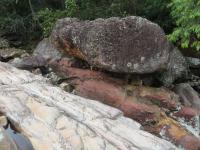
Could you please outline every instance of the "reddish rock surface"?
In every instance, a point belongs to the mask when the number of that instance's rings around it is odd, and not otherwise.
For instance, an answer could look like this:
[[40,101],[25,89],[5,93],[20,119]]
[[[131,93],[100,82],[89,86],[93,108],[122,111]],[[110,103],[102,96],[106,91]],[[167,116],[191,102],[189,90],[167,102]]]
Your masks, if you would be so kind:
[[200,139],[189,133],[176,121],[170,118],[163,114],[161,115],[163,115],[159,122],[159,123],[154,126],[154,133],[158,134],[165,139],[169,140],[174,143],[178,146],[183,148],[187,150],[199,150],[200,146]]
[[86,70],[75,68],[69,67],[71,63],[69,62],[60,61],[57,65],[55,63],[52,65],[55,71],[65,78],[66,78],[70,79],[70,83],[75,86],[75,91],[77,95],[88,98],[100,101],[106,104],[113,106],[122,110],[125,114],[127,116],[139,121],[155,120],[157,117],[155,116],[159,113],[159,108],[155,106],[148,106],[148,105],[137,102],[137,98],[135,96],[131,96],[127,95],[126,88],[125,84],[126,84],[123,80],[117,79],[112,78],[105,74],[101,72]]
[[[70,67],[74,64],[71,62],[66,60],[62,60],[57,62],[52,62],[50,65],[53,69],[57,73],[64,78],[68,79],[68,82],[75,87],[75,94],[84,97],[91,99],[97,100],[114,107],[118,108],[123,111],[125,115],[133,119],[139,121],[143,125],[144,129],[148,131],[157,135],[161,136],[166,139],[189,150],[191,150],[191,145],[197,143],[194,147],[195,149],[199,147],[200,142],[198,138],[188,132],[179,122],[172,118],[166,115],[166,112],[177,110],[180,105],[178,96],[174,93],[166,89],[162,88],[157,88],[147,87],[141,86],[127,85],[125,81],[120,79],[114,78],[105,73],[95,71],[76,68]],[[194,109],[183,107],[173,116],[180,117],[193,117],[196,115],[196,111]]]
[[183,147],[187,150],[200,150],[200,139],[198,138],[194,138],[194,137],[190,135],[186,135],[182,137],[177,141],[177,144],[181,145]]
[[200,115],[200,110],[195,109],[190,107],[182,107],[179,111],[174,114],[176,117],[185,118],[187,120],[189,120],[198,115]]

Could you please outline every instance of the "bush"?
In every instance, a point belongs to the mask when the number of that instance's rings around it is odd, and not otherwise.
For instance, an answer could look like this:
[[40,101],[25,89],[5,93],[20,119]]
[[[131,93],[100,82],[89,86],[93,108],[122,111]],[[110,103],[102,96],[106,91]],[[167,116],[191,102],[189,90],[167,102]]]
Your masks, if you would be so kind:
[[57,20],[57,19],[62,18],[67,16],[67,15],[66,11],[60,10],[54,10],[47,8],[45,9],[44,9],[38,12],[37,15],[37,16],[39,20],[40,26],[42,27],[43,31],[43,35],[44,37],[48,37],[52,30],[54,25]]
[[168,6],[170,6],[172,10],[171,14],[175,21],[177,26],[174,30],[172,34],[169,35],[169,39],[174,42],[178,43],[182,48],[189,48],[191,47],[197,50],[198,52],[200,49],[200,0],[172,0],[171,4]]
[[167,6],[170,0],[167,0],[163,2],[163,0],[65,0],[65,5],[64,10],[59,10],[51,9],[47,8],[40,11],[39,10],[38,17],[40,22],[43,29],[44,35],[44,36],[48,36],[52,29],[53,25],[54,25],[56,20],[63,17],[76,17],[85,20],[92,20],[98,18],[106,18],[115,16],[122,17],[128,16],[131,15],[138,15],[146,18],[155,22],[159,24],[164,28],[167,33],[171,32],[172,26],[173,26],[171,17],[170,16],[170,12]]
[[171,11],[168,6],[171,1],[172,0],[137,0],[136,15],[144,17],[158,24],[164,29],[167,34],[171,33],[174,26],[175,25],[171,16],[170,15],[170,11]]
[[27,0],[18,0],[18,2],[15,0],[0,0],[0,37],[3,37],[9,40],[11,44],[11,46],[20,46],[24,44],[29,40],[31,40],[34,38],[38,38],[40,29],[38,22],[33,17],[33,15],[30,9],[30,8],[29,4]]
[[131,0],[126,0],[126,2],[123,1],[125,0],[115,0],[111,2],[104,0],[97,1],[89,0],[78,0],[80,1],[74,0],[66,0],[65,3],[65,9],[63,10],[58,10],[46,8],[39,11],[37,14],[40,24],[43,30],[43,34],[46,38],[50,33],[57,19],[67,17],[76,17],[85,20],[92,20],[98,18],[107,18],[113,16],[124,16],[127,14],[125,10],[128,5],[128,2],[131,2]]

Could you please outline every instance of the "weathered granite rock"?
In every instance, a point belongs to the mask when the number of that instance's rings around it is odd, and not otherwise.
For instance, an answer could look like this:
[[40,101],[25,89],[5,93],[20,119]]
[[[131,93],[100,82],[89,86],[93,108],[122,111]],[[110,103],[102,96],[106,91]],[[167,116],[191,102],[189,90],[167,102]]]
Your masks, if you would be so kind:
[[[197,135],[200,132],[191,132],[195,134],[190,134],[190,130],[187,131],[183,125],[179,122],[178,118],[171,118],[165,114],[169,114],[170,110],[176,110],[178,115],[180,105],[178,104],[179,98],[175,93],[163,88],[157,88],[145,87],[141,85],[138,86],[128,85],[122,80],[108,76],[109,75],[101,72],[84,69],[73,68],[71,65],[74,63],[69,60],[61,60],[50,64],[53,70],[69,83],[74,86],[75,95],[76,94],[90,99],[94,99],[115,107],[123,111],[125,115],[133,119],[139,121],[143,125],[144,129],[169,140],[177,144],[182,143],[182,146],[185,147],[192,145],[192,143],[196,143],[195,149],[198,149],[200,145],[200,142]],[[187,117],[187,112],[179,112],[183,117]],[[186,137],[190,137],[184,145],[183,142]],[[198,125],[198,122],[195,122],[194,126]],[[191,131],[194,130],[192,126]]]
[[25,52],[25,51],[21,49],[11,48],[3,48],[5,49],[0,49],[0,61],[2,61],[6,62],[17,57],[19,57],[27,52]]
[[[198,76],[199,79],[200,73],[200,59],[198,58],[190,57],[186,57],[187,62],[190,69],[191,73],[197,76]],[[195,85],[198,86],[199,89],[200,82],[198,81],[199,82],[194,81],[196,82]],[[194,78],[192,82],[195,80]]]
[[56,25],[52,33],[51,37],[51,41],[55,44],[57,48],[69,55],[73,55],[86,61],[92,66],[115,72],[134,73],[150,73],[158,70],[165,69],[167,66],[169,53],[170,49],[170,45],[166,37],[164,32],[158,25],[151,22],[143,18],[134,16],[123,18],[119,18],[115,17],[107,19],[99,19],[92,21],[81,21],[77,19],[73,18],[67,18],[58,20]]
[[4,48],[8,48],[10,46],[8,40],[5,39],[0,37],[0,49]]
[[102,149],[118,149],[129,150],[133,149],[154,150],[169,150],[176,149],[176,147],[170,143],[146,132],[140,129],[140,124],[130,119],[124,117],[121,111],[92,100],[82,98],[65,92],[59,88],[53,86],[46,81],[43,77],[34,75],[26,71],[22,71],[4,63],[0,63],[0,110],[14,123],[18,130],[25,134],[30,140],[33,145],[35,150],[56,150],[79,149],[89,149],[93,150]]
[[168,66],[166,71],[160,74],[162,75],[158,78],[163,84],[163,85],[167,86],[167,87],[172,85],[172,84],[175,80],[179,78],[187,75],[188,67],[188,65],[185,59],[185,58],[177,48],[172,45],[171,46],[172,51],[170,53]]
[[200,59],[199,58],[187,57],[186,58],[186,59],[188,63],[189,67],[194,68],[199,68],[200,66]]
[[61,58],[62,56],[62,55],[54,46],[49,40],[50,39],[46,38],[42,40],[37,46],[33,53],[34,56],[39,56],[37,55],[44,57],[44,59],[49,60],[51,59],[56,60]]
[[187,83],[182,83],[178,85],[177,85],[174,90],[175,90],[175,92],[179,95],[182,102],[185,106],[190,106],[194,108],[196,108],[200,110],[200,99],[198,93]]
[[107,74],[100,72],[70,67],[72,63],[66,60],[61,60],[61,61],[50,64],[52,68],[61,78],[66,79],[71,85],[75,87],[74,91],[78,95],[86,98],[93,99],[97,100],[120,109],[125,113],[125,115],[138,121],[145,124],[145,121],[153,121],[157,120],[159,115],[159,111],[160,111],[158,107],[152,106],[155,104],[162,107],[169,109],[176,109],[178,106],[178,99],[172,96],[175,94],[172,92],[168,92],[165,90],[141,87],[132,86],[127,85],[125,81],[118,79],[110,77]]
[[16,58],[12,60],[9,62],[12,66],[22,69],[30,70],[36,68],[45,67],[47,64],[47,60],[41,55],[33,56],[35,55],[21,58]]
[[7,117],[5,116],[0,116],[0,127],[5,127],[8,123]]

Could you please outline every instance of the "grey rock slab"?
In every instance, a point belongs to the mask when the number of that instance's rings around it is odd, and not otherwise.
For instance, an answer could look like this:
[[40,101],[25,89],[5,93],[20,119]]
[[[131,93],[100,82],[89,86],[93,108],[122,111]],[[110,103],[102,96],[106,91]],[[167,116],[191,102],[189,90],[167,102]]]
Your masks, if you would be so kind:
[[122,112],[117,109],[110,107],[99,102],[79,97],[65,92],[60,88],[54,86],[47,82],[45,78],[34,75],[26,71],[19,70],[5,63],[0,63],[0,109],[14,124],[31,142],[35,150],[66,150],[71,149],[106,150],[135,150],[139,149],[146,150],[172,150],[177,148],[169,142],[155,136],[140,129],[140,124],[135,121],[128,118],[124,117]]
[[175,89],[176,94],[179,95],[180,98],[182,102],[185,106],[190,106],[194,108],[200,109],[200,99],[198,93],[189,85],[191,84],[186,83],[182,83],[177,85],[176,84],[174,91]]
[[40,56],[45,57],[43,58],[47,60],[51,59],[56,60],[61,58],[62,56],[62,55],[55,47],[48,38],[43,39],[41,42],[39,42],[33,53],[34,56]]

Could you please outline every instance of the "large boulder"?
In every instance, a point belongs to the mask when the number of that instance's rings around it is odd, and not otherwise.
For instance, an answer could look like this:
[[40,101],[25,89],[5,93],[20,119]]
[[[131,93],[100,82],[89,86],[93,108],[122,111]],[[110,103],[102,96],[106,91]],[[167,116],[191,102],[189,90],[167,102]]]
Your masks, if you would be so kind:
[[[117,108],[124,112],[124,115],[133,119],[139,122],[145,130],[149,131],[164,138],[173,142],[178,145],[182,146],[188,150],[192,150],[200,148],[200,140],[195,136],[199,133],[196,129],[196,125],[198,126],[199,122],[195,122],[191,121],[198,115],[200,114],[200,111],[188,107],[187,110],[184,106],[180,106],[178,96],[174,93],[164,88],[158,88],[148,87],[140,85],[138,86],[130,84],[129,85],[121,79],[112,77],[105,73],[92,70],[76,68],[72,67],[73,65],[73,61],[65,59],[55,62],[51,62],[50,66],[52,67],[53,71],[57,73],[63,80],[65,84],[67,91],[74,93],[82,97],[96,100],[106,104]],[[187,118],[190,117],[189,123],[192,122],[192,126],[188,128],[188,132],[184,127],[188,121],[183,121],[183,118]],[[181,119],[181,122],[177,122],[177,120]],[[71,85],[73,90],[71,90],[70,84]],[[170,114],[169,117],[165,114]],[[69,83],[66,85],[66,81]],[[63,88],[63,84],[61,87]]]
[[186,56],[186,61],[187,61],[190,68],[200,68],[200,59],[199,58],[187,57]]
[[51,40],[55,45],[59,49],[63,51],[67,54],[80,58],[87,61],[90,65],[110,71],[116,72],[131,73],[149,73],[154,72],[158,70],[165,69],[167,66],[170,49],[170,45],[167,39],[163,30],[158,25],[151,22],[146,19],[139,17],[133,16],[123,18],[119,18],[115,17],[107,19],[99,19],[92,21],[81,21],[75,18],[67,18],[58,20],[54,29],[51,36]]
[[45,67],[47,64],[47,62],[45,58],[40,55],[36,56],[29,56],[21,58],[16,58],[10,61],[9,64],[10,64],[15,67],[22,69],[30,70],[32,69]]
[[26,71],[19,70],[9,65],[0,62],[0,106],[1,112],[5,114],[12,122],[18,130],[25,134],[30,141],[34,148],[34,150],[70,150],[74,149],[79,150],[83,149],[94,150],[105,150],[103,149],[116,150],[120,149],[127,150],[135,150],[140,149],[147,150],[173,150],[178,149],[172,144],[140,129],[141,125],[134,121],[123,116],[122,112],[118,110],[95,101],[79,97],[65,92],[60,89],[49,84],[43,77],[34,75]]

